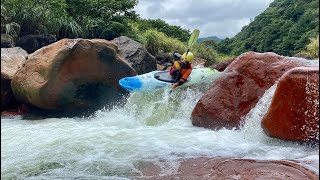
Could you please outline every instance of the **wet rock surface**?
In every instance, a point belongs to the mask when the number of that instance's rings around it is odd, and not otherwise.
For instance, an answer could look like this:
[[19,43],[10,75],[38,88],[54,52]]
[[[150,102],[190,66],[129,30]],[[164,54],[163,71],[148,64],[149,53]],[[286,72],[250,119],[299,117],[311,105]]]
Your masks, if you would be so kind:
[[133,176],[133,179],[146,180],[152,179],[161,180],[175,179],[188,180],[205,180],[218,179],[218,180],[231,179],[294,179],[315,180],[319,178],[319,175],[312,171],[302,166],[298,163],[293,161],[274,161],[228,158],[213,158],[201,157],[203,158],[187,159],[182,159],[177,167],[168,172],[168,170],[162,169],[158,166],[149,162],[145,162],[148,167],[141,165],[136,167],[138,170],[137,176]]
[[245,116],[257,103],[264,93],[269,88],[287,71],[295,67],[303,66],[303,64],[287,59],[286,57],[280,56],[274,53],[265,53],[247,52],[238,57],[225,69],[221,78],[215,81],[213,85],[201,98],[195,107],[192,113],[192,123],[194,126],[203,127],[211,129],[217,129],[226,128],[228,129],[239,128],[242,122],[241,117]]
[[298,67],[290,70],[281,77],[278,84],[270,106],[266,114],[263,118],[261,123],[263,128],[267,135],[277,138],[285,140],[305,142],[312,141],[319,143],[319,67]]

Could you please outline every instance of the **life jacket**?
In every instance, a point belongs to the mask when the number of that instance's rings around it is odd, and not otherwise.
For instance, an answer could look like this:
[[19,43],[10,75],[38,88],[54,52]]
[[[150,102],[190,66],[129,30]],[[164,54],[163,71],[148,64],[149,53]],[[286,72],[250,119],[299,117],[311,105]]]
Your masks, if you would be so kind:
[[[192,69],[192,66],[190,64],[186,65],[183,64],[178,61],[175,61],[173,66],[171,67],[170,71],[170,75],[180,81],[181,81],[185,82],[191,73]],[[181,71],[180,69],[181,67]]]

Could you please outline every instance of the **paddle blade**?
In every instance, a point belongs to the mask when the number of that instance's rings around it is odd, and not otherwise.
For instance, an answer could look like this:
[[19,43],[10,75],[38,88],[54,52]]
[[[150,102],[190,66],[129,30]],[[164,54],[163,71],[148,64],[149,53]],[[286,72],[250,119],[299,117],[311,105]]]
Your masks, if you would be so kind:
[[192,49],[191,48],[197,40],[199,36],[200,32],[198,29],[195,29],[192,33],[188,42],[188,49]]

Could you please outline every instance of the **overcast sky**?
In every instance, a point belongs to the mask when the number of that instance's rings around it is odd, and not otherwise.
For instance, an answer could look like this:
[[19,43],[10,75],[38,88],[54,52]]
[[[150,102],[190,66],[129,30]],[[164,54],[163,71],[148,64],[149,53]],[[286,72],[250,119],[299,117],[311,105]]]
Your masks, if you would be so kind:
[[263,12],[270,4],[274,0],[139,0],[139,2],[135,9],[142,19],[161,19],[171,25],[175,25],[180,26],[185,29],[189,29],[191,31],[196,28],[200,30],[200,37],[216,36],[220,38],[232,37],[241,31],[242,27],[249,24],[251,19]]

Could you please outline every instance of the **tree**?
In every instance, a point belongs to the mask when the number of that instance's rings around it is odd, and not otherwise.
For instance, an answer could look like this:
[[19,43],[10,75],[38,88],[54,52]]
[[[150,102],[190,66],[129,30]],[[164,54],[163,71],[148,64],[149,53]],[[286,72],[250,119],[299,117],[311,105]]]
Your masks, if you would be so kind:
[[137,0],[66,0],[67,6],[67,10],[68,14],[76,20],[86,32],[85,37],[90,38],[104,38],[109,40],[121,35],[125,35],[129,32],[130,27],[128,23],[130,19],[135,19],[138,17],[133,8],[137,4]]
[[283,55],[289,55],[289,56],[301,51],[305,47],[308,42],[309,38],[315,37],[319,32],[319,0],[274,0],[264,12],[259,15],[248,25],[242,28],[241,32],[239,33],[228,42],[224,40],[218,43],[217,50],[219,52],[227,52],[222,49],[229,49],[233,55],[238,55],[244,52],[252,50],[259,52],[271,51]]
[[23,1],[13,0],[3,0],[1,3],[2,15],[10,19],[10,23],[17,23],[21,30],[18,34],[20,36],[30,34],[36,34],[51,33],[55,34],[62,26],[68,26],[73,25],[73,33],[81,33],[82,29],[78,26],[72,18],[68,16],[65,10],[66,4],[64,0],[27,0]]
[[137,28],[143,33],[150,29],[154,29],[160,32],[166,33],[165,34],[169,37],[176,38],[184,42],[188,41],[189,38],[191,34],[189,30],[182,29],[180,26],[170,25],[164,21],[160,19],[153,20],[149,19],[147,20],[143,19],[139,19],[135,21],[136,25]]

